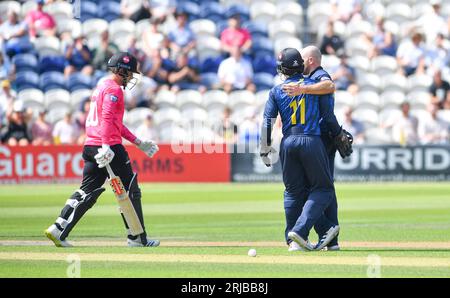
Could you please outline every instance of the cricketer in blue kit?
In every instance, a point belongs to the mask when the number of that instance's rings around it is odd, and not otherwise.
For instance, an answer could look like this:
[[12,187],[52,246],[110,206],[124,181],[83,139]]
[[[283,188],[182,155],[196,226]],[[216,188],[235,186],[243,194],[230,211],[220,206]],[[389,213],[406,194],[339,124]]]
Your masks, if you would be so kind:
[[[334,83],[328,72],[321,67],[322,56],[320,50],[315,46],[308,46],[301,50],[301,55],[304,60],[304,70],[303,74],[316,81],[317,83],[313,85],[304,85],[300,84],[292,85],[283,85],[283,90],[290,96],[296,96],[302,94],[315,94],[319,95],[328,94],[333,95],[335,88]],[[338,216],[338,204],[335,192],[333,199],[329,206],[324,212],[324,217],[328,220],[319,220],[314,227],[319,237],[319,238],[326,237],[327,228],[327,222],[330,221],[335,225],[339,225]],[[335,143],[325,122],[321,120],[321,137],[326,149],[329,161],[330,172],[334,179],[334,162],[337,149]],[[339,250],[338,235],[324,248],[328,250]],[[348,151],[341,150],[339,152],[342,158],[349,156],[352,152],[351,146]],[[329,104],[334,113],[334,96],[330,96]],[[299,250],[295,245],[290,245],[290,251]],[[353,138],[349,133],[344,130],[352,144]]]
[[[316,246],[312,246],[308,240],[309,232],[320,218],[323,225],[327,220],[322,218],[324,211],[333,200],[334,188],[332,176],[330,171],[327,153],[321,138],[320,120],[326,124],[335,141],[348,144],[348,139],[339,125],[330,106],[330,95],[311,95],[307,94],[291,97],[284,92],[281,84],[272,89],[265,107],[263,125],[261,136],[261,156],[267,167],[271,165],[269,154],[275,153],[271,145],[271,133],[274,122],[279,113],[281,117],[283,137],[280,147],[280,160],[282,164],[283,180],[285,187],[284,197],[287,227],[293,227],[286,230],[286,240],[292,240],[305,250],[323,249],[339,232],[339,226],[327,221],[327,237],[322,238]],[[296,83],[300,82],[305,85],[313,84],[317,82],[303,77],[304,63],[300,54],[296,49],[288,48],[282,51],[278,57],[277,64],[277,71],[286,78],[284,84]],[[302,211],[298,217],[292,214],[298,215],[298,211]]]

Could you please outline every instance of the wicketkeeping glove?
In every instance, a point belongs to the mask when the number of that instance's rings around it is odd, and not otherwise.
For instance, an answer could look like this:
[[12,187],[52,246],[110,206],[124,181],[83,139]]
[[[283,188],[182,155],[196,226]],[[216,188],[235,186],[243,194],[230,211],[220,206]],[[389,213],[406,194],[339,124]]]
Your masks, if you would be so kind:
[[94,157],[99,167],[99,168],[103,168],[110,163],[113,159],[115,155],[115,153],[111,150],[109,145],[104,144],[101,146],[103,147],[98,149],[98,155],[97,153]]
[[159,151],[159,148],[157,144],[153,141],[142,141],[138,139],[137,138],[135,142],[137,146],[140,150],[141,150],[148,156],[151,158]]
[[274,154],[278,152],[272,147],[270,146],[261,146],[260,151],[260,156],[262,160],[267,167],[271,167],[272,165],[272,161],[270,157],[269,156],[270,154]]
[[343,159],[351,155],[353,151],[352,146],[353,141],[353,137],[349,132],[344,129],[342,129],[340,133],[334,138],[334,142],[336,147],[339,152],[339,153]]

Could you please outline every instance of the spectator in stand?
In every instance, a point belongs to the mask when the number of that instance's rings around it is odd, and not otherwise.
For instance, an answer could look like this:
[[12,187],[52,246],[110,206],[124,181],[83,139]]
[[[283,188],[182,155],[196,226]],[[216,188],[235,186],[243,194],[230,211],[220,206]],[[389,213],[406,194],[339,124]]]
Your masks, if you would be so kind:
[[243,53],[249,51],[252,45],[252,40],[249,31],[241,27],[241,21],[239,15],[234,15],[229,18],[228,23],[228,27],[222,32],[220,37],[222,50],[228,55],[231,55],[232,50],[236,47],[240,48]]
[[343,40],[334,32],[334,23],[330,21],[327,25],[327,30],[323,38],[320,46],[320,50],[323,55],[335,55],[342,50],[343,50],[344,44]]
[[95,55],[94,53],[92,64],[94,68],[105,72],[108,70],[107,67],[107,63],[109,59],[112,55],[118,51],[118,49],[117,45],[110,41],[109,37],[109,33],[107,29],[101,33],[100,38],[100,42],[95,50]]
[[175,13],[176,21],[176,26],[170,31],[168,35],[169,45],[171,51],[172,57],[176,57],[179,53],[188,54],[194,49],[196,45],[196,41],[195,36],[191,29],[189,28],[188,21],[188,14],[183,11],[178,11]]
[[72,121],[72,115],[70,111],[65,114],[63,119],[57,122],[54,128],[53,133],[54,144],[59,145],[69,145],[76,144],[77,139],[78,135],[77,132],[78,130],[76,126]]
[[190,65],[188,56],[185,54],[181,54],[177,57],[176,64],[174,69],[170,71],[168,77],[168,81],[171,85],[172,92],[177,92],[181,89],[192,89],[197,90],[201,92],[206,92],[206,87],[200,84],[200,76],[197,68]]
[[17,94],[16,95],[16,91],[11,89],[10,81],[6,79],[1,81],[0,98],[0,104],[11,105],[16,98]]
[[150,26],[144,30],[143,30],[141,38],[142,42],[142,49],[148,57],[149,56],[150,56],[152,51],[161,48],[166,43],[166,39],[164,35],[159,30],[160,21],[157,19],[150,19],[149,22],[150,22]]
[[398,64],[402,67],[404,75],[409,76],[415,73],[418,74],[423,74],[425,69],[425,51],[424,47],[422,43],[423,39],[422,34],[416,32],[412,34],[411,40],[403,41],[400,45],[397,52],[397,58]]
[[386,55],[394,57],[396,56],[397,48],[397,43],[394,34],[391,32],[386,30],[384,26],[384,19],[381,17],[377,17],[376,22],[376,26],[373,34],[367,34],[365,37],[369,47],[370,48],[369,53],[369,58],[371,59],[376,56],[382,55]]
[[350,66],[347,62],[347,56],[344,52],[339,56],[340,60],[340,64],[337,67],[330,69],[330,73],[331,77],[335,84],[337,90],[344,90],[349,92],[352,94],[356,94],[358,89],[355,83],[355,75],[356,73],[354,68]]
[[14,100],[16,99],[16,93],[15,91],[11,89],[9,80],[2,80],[1,84],[0,95],[0,129],[2,128],[5,123],[6,125],[6,117],[8,113],[12,110]]
[[441,107],[443,107],[445,101],[447,96],[447,94],[450,90],[450,84],[442,79],[442,75],[440,70],[436,70],[433,76],[433,82],[431,86],[429,87],[429,91],[432,95],[431,102]]
[[418,131],[420,142],[423,144],[447,144],[449,141],[449,125],[445,122],[437,117],[439,106],[435,104],[430,104],[428,107],[429,116],[426,118],[420,118],[419,127]]
[[418,19],[412,23],[412,30],[419,30],[425,34],[427,44],[433,44],[436,38],[439,33],[448,36],[448,28],[447,23],[445,19],[441,14],[440,9],[441,11],[441,0],[430,0],[430,5],[431,3],[433,9],[429,12],[423,15]]
[[229,144],[234,144],[237,142],[238,138],[238,127],[231,119],[232,110],[228,107],[226,107],[223,112],[223,116],[222,121],[218,122],[220,123],[215,123],[215,130],[217,135],[222,142]]
[[154,49],[149,57],[149,69],[146,73],[146,77],[147,76],[152,79],[159,84],[159,88],[166,89],[167,89],[169,84],[168,79],[169,71],[164,62],[167,59],[163,59],[161,55],[161,51],[156,49],[155,50]]
[[47,111],[43,109],[41,111],[40,109],[38,116],[36,120],[32,125],[31,129],[32,141],[32,145],[46,145],[44,146],[50,145],[53,143],[52,132],[53,128],[51,124],[47,122],[45,118],[47,113]]
[[90,50],[86,44],[85,40],[83,36],[79,36],[75,38],[73,43],[67,46],[65,50],[65,55],[67,62],[64,72],[65,76],[67,77],[71,74],[77,71],[81,71],[83,73],[87,75],[92,75],[93,71],[93,68],[90,63],[92,58],[92,54]]
[[5,134],[1,137],[2,142],[10,146],[29,146],[31,139],[28,133],[28,117],[24,107],[23,102],[19,101],[14,102],[14,103],[12,112],[8,113],[7,118],[8,122]]
[[56,36],[56,23],[53,17],[49,14],[44,11],[45,0],[36,0],[37,6],[35,10],[29,11],[26,17],[26,21],[28,25],[30,37],[32,40],[39,36]]
[[427,69],[427,74],[432,76],[436,70],[440,70],[446,67],[450,60],[450,45],[448,40],[446,40],[443,34],[439,33],[436,38],[434,45],[429,46],[427,52],[426,50],[425,62]]
[[242,57],[242,53],[240,47],[234,47],[231,52],[231,56],[220,63],[218,71],[218,76],[222,87],[225,92],[229,93],[234,90],[241,90],[245,89],[254,92],[256,91],[256,88],[252,81],[253,77],[253,69],[251,63]]
[[9,57],[11,57],[17,54],[30,49],[33,47],[29,39],[28,32],[28,28],[26,22],[21,22],[18,15],[14,10],[10,10],[7,15],[7,20],[0,27],[0,39],[4,42],[3,47]]
[[403,146],[410,145],[416,145],[418,141],[418,119],[410,114],[410,104],[407,102],[405,102],[400,105],[400,108],[402,113],[401,117],[393,119],[389,119],[387,123],[382,125],[381,127],[387,129],[392,127],[392,136],[394,141],[399,144]]
[[364,142],[365,136],[364,127],[363,123],[357,120],[353,119],[352,115],[353,111],[354,110],[350,107],[346,107],[344,110],[344,120],[342,124],[345,130],[346,130],[353,135],[354,139],[354,144],[363,144]]
[[159,137],[157,129],[154,126],[153,120],[153,116],[150,114],[148,114],[145,119],[143,123],[136,129],[136,134],[145,139],[157,141],[159,141]]
[[129,19],[136,23],[140,21],[140,20],[147,19],[151,17],[150,11],[149,2],[148,0],[121,0],[120,6],[121,10],[121,13],[124,18]]
[[360,19],[361,17],[362,6],[360,0],[331,0],[332,7],[332,11],[331,15],[334,20],[338,20],[347,23],[354,19]]

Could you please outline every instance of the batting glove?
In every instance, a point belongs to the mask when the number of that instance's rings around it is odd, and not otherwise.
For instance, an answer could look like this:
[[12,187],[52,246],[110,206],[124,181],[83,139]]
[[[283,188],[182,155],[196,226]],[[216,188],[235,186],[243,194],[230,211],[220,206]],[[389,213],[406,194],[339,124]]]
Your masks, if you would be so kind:
[[115,155],[115,153],[111,150],[109,145],[104,144],[101,146],[103,147],[98,149],[98,155],[97,153],[94,157],[99,167],[99,168],[103,168],[107,166],[113,159]]
[[263,162],[267,167],[271,167],[273,162],[270,156],[270,154],[274,154],[277,152],[273,147],[269,146],[261,146],[260,151],[260,156]]
[[143,151],[145,154],[151,158],[159,151],[159,148],[157,144],[153,141],[141,141],[140,139],[136,139],[135,143],[139,149]]

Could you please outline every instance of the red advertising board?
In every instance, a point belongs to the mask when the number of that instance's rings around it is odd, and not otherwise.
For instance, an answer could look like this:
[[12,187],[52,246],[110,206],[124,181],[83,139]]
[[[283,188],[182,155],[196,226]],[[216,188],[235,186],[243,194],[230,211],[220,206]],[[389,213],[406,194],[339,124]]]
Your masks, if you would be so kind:
[[[46,183],[51,182],[55,183],[80,182],[83,168],[82,147],[78,146],[40,146],[14,147],[0,146],[0,184],[21,183]],[[132,161],[134,171],[138,173],[140,182],[230,182],[230,153],[177,153],[173,151],[170,145],[161,145],[158,153],[151,159],[134,146],[126,146]]]

